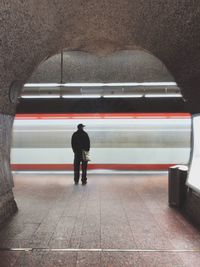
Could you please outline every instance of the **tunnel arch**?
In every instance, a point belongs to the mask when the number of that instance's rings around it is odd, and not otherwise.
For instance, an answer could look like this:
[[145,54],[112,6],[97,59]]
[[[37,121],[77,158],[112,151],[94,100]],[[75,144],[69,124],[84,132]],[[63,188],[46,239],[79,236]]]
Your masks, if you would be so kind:
[[0,104],[0,117],[3,127],[0,151],[2,162],[7,162],[1,170],[1,179],[0,202],[4,203],[2,210],[6,211],[0,216],[2,220],[16,209],[12,192],[12,182],[10,170],[6,167],[9,162],[9,155],[10,133],[17,102],[10,99],[10,88],[15,91],[25,83],[40,63],[48,57],[64,49],[85,51],[100,55],[113,53],[114,51],[135,49],[142,48],[159,58],[167,67],[182,89],[183,94],[195,112],[199,112],[200,94],[199,90],[200,76],[200,50],[199,46],[200,40],[199,28],[200,22],[200,6],[198,1],[163,1],[127,0],[103,1],[85,1],[81,0],[69,1],[62,0],[58,2],[46,0],[42,1],[22,1],[18,0],[10,2],[4,1],[0,4],[2,25],[0,35]]
[[[195,55],[198,55],[198,51],[199,35],[194,35],[193,32],[198,31],[199,19],[199,6],[197,2],[188,3],[188,1],[174,2],[173,4],[169,1],[152,3],[151,1],[115,1],[114,5],[111,1],[105,1],[100,4],[97,1],[84,3],[79,0],[73,2],[67,1],[59,1],[59,3],[51,3],[47,5],[47,1],[37,4],[27,2],[15,1],[15,3],[8,4],[2,3],[3,30],[2,33],[2,43],[7,44],[7,48],[1,51],[3,63],[1,70],[2,75],[1,84],[4,89],[4,95],[7,95],[8,88],[13,81],[17,80],[26,81],[36,67],[45,59],[66,47],[70,50],[77,50],[86,51],[99,54],[105,54],[124,49],[142,48],[149,51],[161,60],[167,67],[173,75],[178,83],[183,89],[183,93],[188,100],[196,102],[197,97],[193,97],[188,93],[190,81],[196,89],[198,81],[197,73],[199,73],[198,65],[199,61]],[[2,113],[13,113],[15,108],[5,97],[5,105],[2,106]],[[75,15],[79,10],[79,20]],[[194,74],[189,71],[191,65],[194,73]],[[190,31],[192,25],[194,31]],[[18,23],[21,19],[22,23]]]
[[42,62],[27,81],[29,83],[46,83],[61,82],[61,77],[63,83],[68,82],[68,83],[73,82],[126,82],[165,82],[174,81],[173,77],[164,64],[156,57],[148,52],[141,50],[122,50],[106,55],[98,55],[80,51],[67,51],[65,50],[60,53],[52,56]]

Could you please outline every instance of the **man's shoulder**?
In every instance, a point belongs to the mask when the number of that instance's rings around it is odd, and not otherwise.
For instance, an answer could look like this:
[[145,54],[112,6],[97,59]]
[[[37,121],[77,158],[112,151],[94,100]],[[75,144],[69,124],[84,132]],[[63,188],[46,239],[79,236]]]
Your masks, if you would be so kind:
[[72,136],[72,137],[77,135],[79,133],[77,131],[73,133]]
[[88,136],[88,133],[84,131],[83,132],[85,136]]
[[73,133],[72,136],[72,137],[75,136],[86,136],[87,135],[88,136],[87,132],[83,131],[77,131]]

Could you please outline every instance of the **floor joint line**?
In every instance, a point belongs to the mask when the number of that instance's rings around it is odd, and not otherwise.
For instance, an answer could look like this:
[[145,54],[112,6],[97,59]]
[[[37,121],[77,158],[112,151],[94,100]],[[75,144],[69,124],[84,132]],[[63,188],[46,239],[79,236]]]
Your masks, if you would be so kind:
[[187,252],[185,253],[192,252],[200,252],[200,249],[118,249],[94,248],[89,249],[75,248],[0,248],[0,251],[23,251],[27,252],[40,251],[46,251],[51,252],[49,251],[56,252],[144,252],[160,252],[164,253],[173,252],[178,252],[182,253]]

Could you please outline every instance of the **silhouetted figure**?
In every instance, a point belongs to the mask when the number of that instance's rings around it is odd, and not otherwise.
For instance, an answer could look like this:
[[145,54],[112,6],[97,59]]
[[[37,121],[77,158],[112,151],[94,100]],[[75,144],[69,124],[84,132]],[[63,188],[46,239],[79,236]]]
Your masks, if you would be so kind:
[[88,134],[82,129],[86,126],[82,124],[78,124],[77,128],[79,129],[77,131],[73,133],[71,140],[71,144],[74,154],[74,181],[76,185],[78,184],[80,176],[80,163],[82,163],[82,177],[81,181],[84,186],[87,182],[87,169],[88,161],[84,160],[83,161],[83,156],[82,154],[83,150],[88,151],[90,150],[90,140]]

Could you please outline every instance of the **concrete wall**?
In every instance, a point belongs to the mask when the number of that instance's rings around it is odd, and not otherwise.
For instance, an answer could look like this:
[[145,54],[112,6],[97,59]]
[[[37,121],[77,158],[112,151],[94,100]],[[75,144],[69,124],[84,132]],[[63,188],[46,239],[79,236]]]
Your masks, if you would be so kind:
[[[200,51],[199,47],[200,39],[200,3],[196,0],[167,0],[163,1],[159,0],[95,0],[91,1],[77,0],[61,0],[57,1],[51,0],[15,0],[11,1],[1,0],[0,6],[0,115],[2,122],[1,126],[2,130],[0,154],[1,163],[0,172],[0,194],[2,209],[1,221],[17,209],[16,208],[12,193],[13,185],[9,167],[9,154],[10,134],[17,101],[16,97],[22,86],[29,78],[38,65],[48,57],[57,53],[63,49],[70,50],[84,51],[100,55],[104,55],[121,50],[145,50],[159,58],[165,65],[181,88],[186,100],[191,104],[196,112],[200,112],[200,92],[199,88],[200,80]],[[14,81],[14,89],[10,95],[10,88]]]
[[14,186],[12,174],[10,168],[10,152],[11,136],[12,132],[13,116],[5,115],[0,114],[0,167],[1,165],[0,172],[0,224],[6,219],[10,217],[17,209],[17,208],[12,191],[13,186]]
[[200,228],[200,195],[193,191],[189,191],[187,194],[186,203],[184,209],[184,211],[189,221],[193,222],[196,226]]

